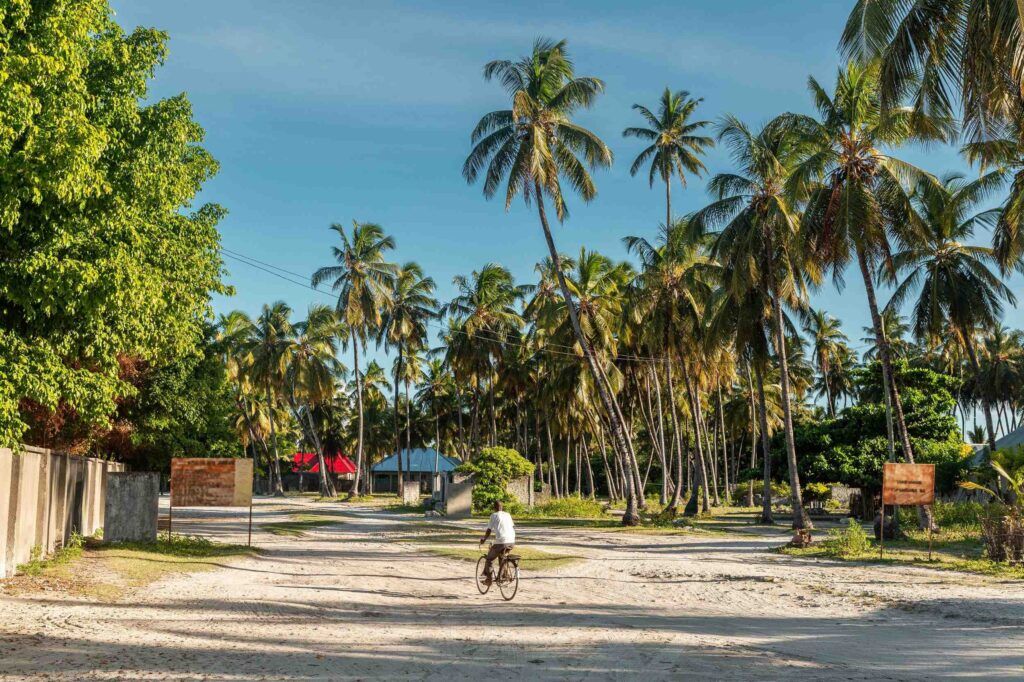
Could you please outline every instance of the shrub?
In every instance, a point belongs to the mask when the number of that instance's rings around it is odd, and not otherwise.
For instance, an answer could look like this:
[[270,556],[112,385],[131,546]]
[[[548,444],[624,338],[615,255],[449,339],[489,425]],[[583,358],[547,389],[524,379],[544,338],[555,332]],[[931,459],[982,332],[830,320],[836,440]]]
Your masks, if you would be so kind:
[[460,465],[457,470],[474,474],[475,478],[473,492],[473,506],[476,511],[486,511],[491,509],[497,500],[507,504],[513,502],[514,498],[506,491],[506,486],[511,480],[533,474],[534,465],[513,449],[501,447],[489,447],[482,450],[475,458]]
[[868,534],[858,522],[851,518],[848,522],[848,526],[844,529],[830,529],[826,540],[822,543],[827,555],[842,558],[854,558],[869,551],[871,544]]
[[813,482],[807,484],[804,488],[803,496],[805,501],[811,501],[826,502],[831,499],[832,491],[831,486],[825,483]]
[[[771,493],[773,498],[788,497],[790,496],[791,492],[790,486],[785,482],[779,482],[773,481],[771,484]],[[763,481],[758,480],[753,483],[753,489],[754,495],[758,496],[762,494],[763,488]]]
[[547,517],[570,518],[592,518],[604,516],[604,507],[595,500],[574,495],[568,497],[551,500],[543,505],[539,505],[532,510],[531,515]]
[[989,515],[982,519],[982,535],[986,550],[986,556],[994,561],[1018,564],[1024,561],[1024,517],[1012,509],[1008,511],[1004,508]]

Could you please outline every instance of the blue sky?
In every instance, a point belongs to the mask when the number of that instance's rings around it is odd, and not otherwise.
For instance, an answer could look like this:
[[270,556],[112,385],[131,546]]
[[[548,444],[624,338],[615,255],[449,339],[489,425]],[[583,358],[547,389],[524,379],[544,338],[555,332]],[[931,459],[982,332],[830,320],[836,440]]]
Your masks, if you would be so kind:
[[[604,78],[608,92],[579,120],[603,137],[617,155],[613,169],[596,173],[599,196],[590,206],[573,200],[570,219],[555,232],[560,251],[572,254],[583,245],[618,258],[626,257],[620,238],[629,234],[653,236],[664,213],[663,191],[627,173],[639,142],[621,138],[621,129],[639,124],[632,103],[654,105],[663,88],[685,89],[705,100],[699,113],[711,120],[730,112],[755,125],[785,110],[810,112],[805,80],[811,74],[830,87],[838,61],[836,43],[852,2],[832,0],[661,2],[349,2],[326,0],[112,0],[117,19],[124,27],[154,26],[170,33],[170,56],[152,84],[154,97],[187,92],[222,170],[200,197],[230,210],[221,227],[224,247],[304,275],[330,262],[331,222],[376,221],[397,239],[396,261],[417,260],[437,282],[441,300],[453,295],[452,277],[494,261],[509,267],[520,281],[533,280],[533,265],[547,253],[535,214],[518,204],[507,214],[499,201],[485,201],[478,186],[467,186],[460,174],[472,127],[483,113],[507,106],[499,86],[481,79],[482,64],[491,59],[520,57],[538,35],[567,39],[579,73]],[[327,298],[229,259],[227,278],[237,295],[214,300],[217,313],[237,307],[255,313],[262,303],[284,298],[301,316],[309,303]],[[850,277],[843,293],[828,283],[813,301],[838,316],[857,347],[869,315],[859,277]],[[953,149],[905,149],[901,156],[935,172],[966,168]],[[692,179],[685,193],[674,187],[674,209],[680,213],[705,204],[704,180]],[[711,173],[729,169],[725,152],[716,149],[705,160]],[[1020,310],[1009,310],[1007,323],[1024,325]]]

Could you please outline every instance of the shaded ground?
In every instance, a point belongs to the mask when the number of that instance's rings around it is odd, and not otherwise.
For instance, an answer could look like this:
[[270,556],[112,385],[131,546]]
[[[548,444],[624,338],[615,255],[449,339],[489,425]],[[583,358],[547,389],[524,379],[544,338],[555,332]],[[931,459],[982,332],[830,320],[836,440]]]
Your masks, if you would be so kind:
[[[582,557],[582,561],[538,572],[526,564],[519,594],[512,603],[475,592],[471,564],[429,552],[445,528],[410,515],[400,517],[367,508],[348,509],[300,500],[260,500],[256,508],[254,541],[262,550],[259,556],[227,560],[218,570],[166,579],[112,602],[71,601],[57,592],[0,597],[0,679],[339,679],[618,678],[643,675],[646,679],[931,679],[944,676],[1018,679],[1024,676],[1024,583],[919,568],[871,566],[794,558],[765,551],[779,542],[779,535],[639,535],[587,529],[533,527],[521,529],[521,542],[546,552]],[[175,531],[198,533],[229,542],[246,541],[243,510],[175,510]],[[300,514],[339,514],[337,525],[308,527],[300,536],[274,536],[259,529],[264,523],[280,523]]]

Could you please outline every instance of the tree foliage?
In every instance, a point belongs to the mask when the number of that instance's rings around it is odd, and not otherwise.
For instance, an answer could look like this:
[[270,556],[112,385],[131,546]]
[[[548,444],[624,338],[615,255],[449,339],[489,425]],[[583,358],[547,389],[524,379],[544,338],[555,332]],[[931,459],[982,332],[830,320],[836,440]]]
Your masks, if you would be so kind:
[[8,1],[0,13],[0,320],[0,444],[16,444],[29,427],[49,445],[75,446],[62,438],[69,424],[86,422],[101,428],[115,409],[115,398],[134,392],[119,376],[123,358],[158,366],[173,363],[194,351],[201,336],[211,290],[221,290],[216,224],[224,211],[212,204],[191,210],[191,201],[218,165],[200,145],[203,135],[185,95],[147,102],[147,83],[166,55],[166,34],[142,27],[126,34],[112,19],[107,0]]
[[460,465],[457,470],[475,474],[473,493],[473,508],[482,511],[491,508],[496,501],[509,502],[513,499],[506,489],[506,485],[514,479],[532,474],[535,466],[515,450],[498,446],[483,448],[478,456]]

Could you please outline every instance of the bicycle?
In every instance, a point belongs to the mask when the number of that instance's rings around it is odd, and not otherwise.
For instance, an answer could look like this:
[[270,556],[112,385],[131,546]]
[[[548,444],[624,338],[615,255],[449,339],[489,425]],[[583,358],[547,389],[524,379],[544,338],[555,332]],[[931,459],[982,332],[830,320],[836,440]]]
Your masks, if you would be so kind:
[[[511,548],[505,548],[497,559],[498,567],[497,573],[495,577],[492,563],[491,575],[487,576],[483,571],[486,564],[486,553],[478,559],[476,570],[476,583],[478,590],[481,594],[486,594],[493,583],[497,584],[504,600],[509,601],[513,599],[518,590],[520,572],[519,568],[520,556],[511,553]],[[485,580],[490,577],[490,581]]]

